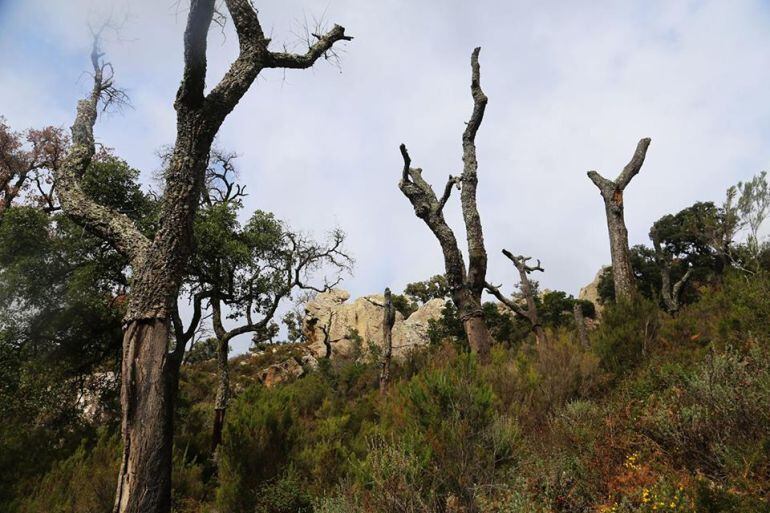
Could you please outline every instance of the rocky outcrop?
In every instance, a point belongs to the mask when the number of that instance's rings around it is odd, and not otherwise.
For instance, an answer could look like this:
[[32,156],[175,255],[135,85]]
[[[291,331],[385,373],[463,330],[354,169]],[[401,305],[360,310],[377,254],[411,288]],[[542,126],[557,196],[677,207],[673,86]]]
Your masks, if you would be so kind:
[[591,301],[595,306],[597,313],[601,311],[602,307],[599,297],[598,289],[600,278],[607,268],[607,266],[603,266],[597,273],[592,282],[581,288],[578,295],[578,299]]
[[287,360],[269,366],[258,373],[258,380],[264,385],[269,388],[281,383],[298,378],[305,374],[305,370],[301,364],[294,358],[288,358]]
[[[323,357],[326,352],[325,339],[332,345],[332,356],[353,356],[358,350],[365,354],[370,343],[382,347],[383,343],[383,329],[382,331],[384,297],[380,293],[361,297],[349,303],[350,293],[341,289],[334,289],[328,292],[319,294],[305,305],[305,318],[303,322],[303,329],[310,351],[318,357]],[[444,304],[443,300],[435,299],[423,305],[407,319],[397,312],[393,332],[393,356],[397,358],[403,356],[416,347],[424,346],[429,342],[428,333],[429,320],[440,318]]]

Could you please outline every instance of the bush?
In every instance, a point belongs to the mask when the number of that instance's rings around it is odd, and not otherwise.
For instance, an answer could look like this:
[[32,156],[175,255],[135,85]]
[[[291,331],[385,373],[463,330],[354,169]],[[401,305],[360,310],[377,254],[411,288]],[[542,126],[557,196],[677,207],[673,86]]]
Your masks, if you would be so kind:
[[51,469],[39,482],[30,496],[22,500],[18,512],[23,513],[99,513],[111,511],[114,499],[116,479],[120,457],[120,444],[117,436],[110,435],[105,432],[101,434],[95,446],[89,451],[85,443],[71,456],[55,464]]
[[618,375],[625,373],[636,365],[650,348],[651,344],[655,341],[657,330],[659,326],[659,309],[653,302],[638,296],[632,301],[609,304],[602,313],[602,321],[595,337],[595,349],[605,369]]
[[770,454],[770,355],[765,348],[754,347],[747,355],[734,350],[710,354],[698,365],[693,373],[679,382],[674,382],[648,410],[644,425],[646,432],[669,452],[679,464],[695,472],[700,472],[718,482],[734,481],[738,477],[741,486],[752,490],[752,481],[758,477],[769,478],[767,461]]

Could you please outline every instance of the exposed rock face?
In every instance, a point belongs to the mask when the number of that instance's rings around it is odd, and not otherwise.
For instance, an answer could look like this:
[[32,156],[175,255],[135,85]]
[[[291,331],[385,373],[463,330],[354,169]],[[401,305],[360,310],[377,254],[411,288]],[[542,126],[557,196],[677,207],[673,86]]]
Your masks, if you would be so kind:
[[[326,293],[319,294],[306,304],[303,328],[310,351],[318,357],[324,356],[326,352],[324,329],[328,331],[328,338],[332,348],[332,356],[351,356],[356,349],[355,333],[360,337],[360,350],[366,353],[369,343],[383,346],[383,334],[382,330],[384,297],[380,294],[368,295],[347,303],[351,294],[338,288]],[[393,357],[401,357],[414,348],[426,345],[428,341],[428,327],[429,321],[440,317],[444,304],[443,300],[435,299],[423,305],[407,319],[397,311],[393,332]]]
[[303,366],[294,358],[289,358],[282,362],[271,365],[260,372],[258,378],[262,384],[269,388],[281,383],[300,377],[305,373]]
[[602,308],[599,298],[598,287],[601,276],[607,268],[607,266],[603,266],[597,273],[592,282],[581,288],[578,295],[578,299],[591,301],[595,306],[597,312],[600,312]]

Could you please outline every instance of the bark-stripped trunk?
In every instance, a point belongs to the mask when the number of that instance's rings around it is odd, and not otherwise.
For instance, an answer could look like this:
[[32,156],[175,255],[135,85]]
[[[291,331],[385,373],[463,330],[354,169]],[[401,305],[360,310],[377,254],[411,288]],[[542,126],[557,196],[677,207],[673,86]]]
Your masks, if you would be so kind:
[[583,312],[582,306],[579,302],[575,302],[573,306],[573,314],[575,322],[579,340],[581,345],[584,349],[590,349],[590,342],[588,337],[585,319]]
[[[471,349],[482,361],[486,361],[493,341],[483,317],[481,305],[481,296],[484,289],[487,266],[487,256],[484,245],[483,232],[476,200],[476,193],[478,181],[475,137],[482,121],[488,99],[480,87],[480,69],[478,59],[480,48],[473,50],[471,61],[472,69],[471,92],[475,106],[462,137],[463,157],[463,174],[457,178],[450,175],[440,199],[422,176],[422,169],[410,168],[411,160],[405,146],[400,145],[404,164],[399,187],[414,207],[416,216],[424,221],[439,241],[444,257],[445,273],[453,301],[458,310]],[[460,189],[463,217],[466,230],[469,260],[467,271],[463,257],[454,234],[444,219],[443,210],[454,186]]]
[[502,303],[508,307],[515,314],[529,322],[538,344],[542,344],[546,342],[546,335],[543,327],[539,320],[535,295],[535,289],[529,279],[529,274],[535,271],[544,272],[539,259],[536,266],[533,267],[526,264],[532,257],[519,256],[515,256],[509,251],[503,248],[502,252],[514,265],[518,271],[520,280],[519,287],[527,305],[525,309],[514,300],[505,296],[500,292],[499,288],[488,283],[485,284],[486,290],[493,295]]
[[635,152],[631,160],[614,181],[604,178],[595,171],[589,171],[588,176],[599,189],[604,201],[610,244],[613,277],[616,300],[625,301],[630,300],[636,291],[635,280],[631,264],[628,240],[628,234],[624,219],[624,213],[623,196],[625,188],[633,177],[638,174],[644,161],[650,141],[648,137],[639,141]]
[[396,315],[396,311],[392,301],[392,297],[390,289],[386,288],[384,292],[383,319],[383,352],[380,366],[381,366],[379,381],[380,389],[380,393],[383,394],[387,391],[390,375],[390,369],[392,357],[392,330],[395,323]]
[[179,363],[175,356],[167,351],[169,324],[163,319],[130,321],[125,328],[123,346],[121,401],[122,411],[123,452],[117,488],[115,511],[135,513],[154,511],[166,511],[170,510],[172,445],[173,435],[173,407],[177,387]]

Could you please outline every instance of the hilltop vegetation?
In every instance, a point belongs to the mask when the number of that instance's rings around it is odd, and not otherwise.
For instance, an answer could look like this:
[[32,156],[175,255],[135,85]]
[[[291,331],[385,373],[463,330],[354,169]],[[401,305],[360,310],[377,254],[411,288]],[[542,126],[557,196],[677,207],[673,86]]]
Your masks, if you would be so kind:
[[[651,303],[608,305],[599,328],[591,333],[592,349],[583,350],[569,327],[549,328],[549,343],[535,347],[532,336],[495,345],[490,364],[482,366],[449,337],[393,367],[393,387],[384,397],[377,392],[377,362],[324,360],[318,369],[297,380],[268,390],[248,375],[259,359],[246,357],[233,366],[238,391],[224,433],[217,475],[208,440],[216,379],[212,361],[183,366],[175,449],[174,507],[176,511],[354,512],[440,511],[561,512],[722,512],[767,511],[766,493],[770,484],[768,449],[770,442],[770,276],[763,270],[750,278],[735,272],[701,292],[702,298],[672,319]],[[17,483],[15,511],[109,511],[120,450],[114,423],[89,427],[81,444],[61,452],[43,475],[31,475]],[[31,455],[19,454],[3,468],[19,468]]]

